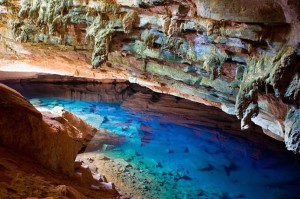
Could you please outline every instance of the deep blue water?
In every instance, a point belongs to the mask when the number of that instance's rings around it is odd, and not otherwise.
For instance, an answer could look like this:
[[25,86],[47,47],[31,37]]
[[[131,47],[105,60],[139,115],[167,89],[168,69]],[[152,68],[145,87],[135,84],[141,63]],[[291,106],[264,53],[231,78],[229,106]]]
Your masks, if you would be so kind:
[[170,122],[161,116],[156,116],[152,114],[140,113],[128,110],[117,104],[90,102],[53,98],[35,98],[30,101],[37,106],[52,108],[56,106],[61,106],[77,115],[95,127],[106,129],[127,139],[124,143],[111,150],[101,151],[111,158],[120,158],[130,162],[135,168],[143,169],[145,178],[153,180],[149,182],[151,189],[146,192],[154,198],[164,198],[168,199],[177,198],[237,198],[270,199],[277,198],[287,199],[300,197],[300,164],[299,157],[287,152],[281,152],[275,151],[268,147],[258,143],[254,143],[242,138],[233,136],[220,130],[201,126],[187,127],[183,125]]

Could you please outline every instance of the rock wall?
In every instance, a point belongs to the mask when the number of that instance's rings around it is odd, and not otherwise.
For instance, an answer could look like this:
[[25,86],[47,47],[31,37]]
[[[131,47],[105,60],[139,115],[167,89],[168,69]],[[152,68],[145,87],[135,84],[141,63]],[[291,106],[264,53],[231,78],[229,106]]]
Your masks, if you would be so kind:
[[1,104],[0,107],[1,111],[0,116],[1,120],[0,127],[1,131],[0,132],[1,136],[0,141],[1,145],[19,152],[36,160],[46,167],[66,174],[72,174],[74,169],[74,161],[78,152],[84,144],[79,140],[84,138],[80,134],[76,135],[73,127],[67,124],[66,120],[61,118],[60,122],[55,120],[55,118],[59,120],[59,117],[49,114],[44,116],[38,111],[23,97],[15,91],[1,84],[0,89],[1,94],[0,99]]
[[81,151],[92,151],[99,150],[105,144],[119,144],[125,140],[118,136],[114,135],[103,129],[99,130],[91,126],[76,116],[60,107],[56,107],[52,110],[39,108],[39,111],[20,94],[11,88],[0,83],[0,168],[0,192],[1,198],[25,198],[29,197],[40,198],[48,197],[57,198],[69,198],[73,199],[84,198],[116,198],[120,196],[112,183],[107,182],[106,178],[97,171],[90,168],[80,162],[75,162],[77,154]]
[[[235,114],[241,121],[241,128],[246,129],[254,122],[262,127],[265,133],[277,139],[286,141],[288,150],[299,151],[298,127],[299,119],[295,113],[299,110],[300,99],[299,95],[300,51],[299,47],[300,35],[300,2],[296,0],[238,0],[233,2],[229,0],[134,0],[89,0],[85,1],[75,0],[52,1],[48,0],[1,0],[0,5],[0,30],[2,46],[0,50],[3,62],[2,66],[11,64],[12,60],[32,65],[31,60],[45,59],[55,64],[55,54],[59,55],[61,67],[67,67],[76,58],[73,76],[77,76],[97,78],[97,74],[116,70],[116,79],[122,70],[122,77],[157,91],[171,94],[220,108],[228,114]],[[78,65],[91,66],[92,75],[88,76],[83,67],[77,69]],[[39,67],[46,67],[41,62]],[[46,64],[48,68],[53,67]]]
[[78,153],[93,137],[97,133],[97,129],[93,128],[75,116],[68,112],[57,109],[55,112],[46,111],[41,113],[22,96],[14,90],[2,84],[0,84],[0,136],[0,140],[1,146],[10,149],[35,160],[45,167],[65,174],[72,175],[74,171],[74,162]]

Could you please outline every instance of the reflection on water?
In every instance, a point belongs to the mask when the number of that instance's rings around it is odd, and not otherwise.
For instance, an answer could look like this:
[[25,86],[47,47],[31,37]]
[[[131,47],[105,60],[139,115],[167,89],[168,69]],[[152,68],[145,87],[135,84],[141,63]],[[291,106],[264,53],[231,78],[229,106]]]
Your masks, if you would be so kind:
[[132,172],[131,180],[138,179],[145,179],[144,183],[135,184],[135,189],[144,190],[145,198],[266,198],[297,198],[300,193],[300,162],[298,157],[282,150],[275,151],[262,144],[251,142],[245,139],[228,134],[219,129],[209,127],[192,125],[188,126],[175,123],[161,115],[150,114],[128,110],[117,104],[93,102],[88,102],[55,98],[35,98],[30,101],[35,105],[45,107],[61,106],[79,116],[96,127],[106,128],[115,134],[126,137],[126,142],[121,145],[102,152],[108,157],[122,159],[131,165],[130,172]]
[[61,106],[74,113],[94,126],[107,129],[113,133],[124,137],[126,141],[118,146],[107,145],[103,151],[95,151],[95,153],[103,153],[108,157],[118,161],[118,166],[125,165],[123,169],[117,171],[119,176],[124,177],[124,183],[134,191],[140,193],[146,198],[162,199],[185,198],[191,199],[195,198],[224,199],[228,198],[273,199],[287,199],[300,198],[300,161],[299,156],[294,155],[284,149],[283,143],[278,143],[271,139],[258,134],[254,130],[243,132],[238,130],[240,126],[239,121],[215,108],[205,106],[170,96],[157,94],[144,88],[124,83],[120,84],[32,84],[28,83],[11,85],[24,95],[31,96],[31,103],[37,106],[48,107]]

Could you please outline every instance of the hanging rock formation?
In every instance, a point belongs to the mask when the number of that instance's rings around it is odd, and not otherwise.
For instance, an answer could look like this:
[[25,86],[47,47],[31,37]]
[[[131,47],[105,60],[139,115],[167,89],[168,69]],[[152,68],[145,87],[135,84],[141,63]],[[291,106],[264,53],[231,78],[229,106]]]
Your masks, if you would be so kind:
[[0,56],[2,60],[0,67],[26,64],[54,70],[56,64],[61,67],[54,72],[60,74],[64,68],[70,75],[93,78],[97,78],[99,74],[109,73],[116,78],[125,79],[148,87],[158,92],[168,93],[202,103],[220,108],[228,114],[236,114],[241,121],[241,129],[247,129],[253,122],[262,127],[265,133],[276,139],[285,141],[289,150],[299,152],[299,123],[300,85],[299,77],[300,73],[300,2],[296,0],[238,0],[233,3],[231,0],[133,0],[30,0],[1,0],[0,5]]

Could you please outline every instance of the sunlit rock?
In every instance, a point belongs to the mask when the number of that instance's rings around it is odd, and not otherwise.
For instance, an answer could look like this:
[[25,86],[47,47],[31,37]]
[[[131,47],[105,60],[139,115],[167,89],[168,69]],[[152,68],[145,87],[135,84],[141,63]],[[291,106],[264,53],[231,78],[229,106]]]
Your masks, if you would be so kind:
[[241,128],[248,128],[253,121],[264,129],[269,134],[283,138],[285,129],[281,118],[278,124],[276,119],[268,120],[271,113],[264,109],[258,101],[258,94],[271,94],[288,106],[299,106],[299,35],[300,29],[299,16],[300,6],[296,0],[288,1],[257,0],[253,1],[239,0],[234,3],[231,1],[207,0],[172,1],[150,0],[138,0],[68,1],[47,1],[43,0],[27,1],[15,1],[8,0],[0,2],[0,54],[1,60],[0,69],[3,70],[52,73],[96,79],[122,79],[143,85],[158,92],[170,94],[220,108],[231,115],[235,105],[235,113],[241,120]]

